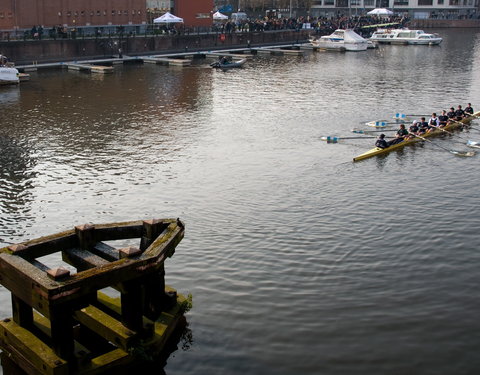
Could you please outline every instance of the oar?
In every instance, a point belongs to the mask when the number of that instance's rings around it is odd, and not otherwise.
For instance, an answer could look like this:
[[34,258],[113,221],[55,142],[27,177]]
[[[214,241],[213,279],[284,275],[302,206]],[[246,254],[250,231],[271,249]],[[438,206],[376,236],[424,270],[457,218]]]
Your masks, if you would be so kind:
[[451,150],[446,148],[424,137],[423,137],[411,132],[408,133],[423,140],[429,142],[434,145],[440,148],[458,156],[462,156],[469,157],[476,155],[474,151],[461,152],[463,151]]
[[453,136],[456,136],[466,141],[470,141],[469,140],[459,135],[459,134],[448,131],[438,126],[434,126],[435,128],[447,133]]
[[357,129],[355,128],[351,130],[353,133],[362,134],[378,133],[394,131],[396,131],[399,129],[391,129],[373,130],[369,130]]
[[398,122],[389,122],[386,120],[378,120],[374,121],[371,121],[363,123],[368,126],[377,127],[385,127],[391,125],[397,125],[400,123]]
[[396,113],[393,118],[404,119],[407,117],[415,116],[416,117],[426,117],[430,115],[416,114],[412,114]]
[[468,140],[466,144],[468,146],[474,148],[480,148],[480,142],[476,142],[474,141]]
[[[320,140],[327,141],[327,143],[337,143],[341,140],[360,139],[369,139],[378,138],[375,136],[365,136],[345,137],[340,137],[328,136],[324,136],[320,138],[322,139]],[[388,138],[395,138],[393,137],[385,137]]]

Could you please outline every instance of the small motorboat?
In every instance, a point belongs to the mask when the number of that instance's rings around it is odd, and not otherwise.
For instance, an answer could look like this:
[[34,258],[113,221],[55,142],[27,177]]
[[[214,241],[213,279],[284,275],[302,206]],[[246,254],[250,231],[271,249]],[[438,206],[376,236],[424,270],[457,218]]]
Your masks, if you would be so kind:
[[375,32],[374,32],[370,38],[370,41],[377,43],[392,44],[415,45],[437,45],[441,43],[443,39],[436,34],[432,34],[426,33],[422,30],[398,29],[379,29]]
[[19,79],[19,73],[12,63],[9,63],[7,58],[5,56],[1,55],[0,56],[0,85],[3,85],[18,84],[20,80]]
[[326,36],[322,36],[316,39],[309,39],[312,46],[327,50],[350,51],[363,51],[367,50],[368,46],[368,41],[352,30],[346,29],[337,29],[330,35]]
[[238,60],[232,60],[224,59],[213,63],[209,65],[214,68],[224,69],[239,68],[243,66],[246,62],[247,60],[245,57],[244,59]]

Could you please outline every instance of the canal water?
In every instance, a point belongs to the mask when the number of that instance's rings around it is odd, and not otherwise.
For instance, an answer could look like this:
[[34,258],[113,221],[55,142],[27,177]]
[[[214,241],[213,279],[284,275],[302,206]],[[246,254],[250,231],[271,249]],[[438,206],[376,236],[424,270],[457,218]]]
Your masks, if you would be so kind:
[[[353,136],[351,129],[371,120],[390,119],[395,113],[426,114],[469,102],[480,110],[480,33],[470,30],[438,30],[445,39],[441,46],[386,46],[360,53],[309,52],[304,56],[257,56],[242,69],[223,72],[209,68],[207,60],[186,68],[139,65],[116,67],[113,76],[54,71],[39,72],[18,87],[0,88],[0,245],[27,240],[85,224],[179,216],[186,224],[186,236],[166,265],[167,283],[193,296],[193,309],[187,314],[189,328],[163,370],[169,375],[230,374],[473,374],[480,368],[479,345],[480,223],[478,177],[480,155],[463,159],[443,149],[466,150],[465,139],[480,140],[480,120],[476,129],[440,139],[353,164],[352,158],[372,147],[374,139],[354,139],[328,145],[321,136]],[[0,317],[11,316],[9,292],[0,288]]]

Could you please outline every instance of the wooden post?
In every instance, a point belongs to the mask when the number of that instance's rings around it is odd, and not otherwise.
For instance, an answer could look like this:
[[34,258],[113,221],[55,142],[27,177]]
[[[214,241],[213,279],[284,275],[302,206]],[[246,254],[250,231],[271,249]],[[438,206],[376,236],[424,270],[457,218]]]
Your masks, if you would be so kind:
[[72,359],[74,351],[73,321],[73,309],[68,305],[63,306],[50,307],[50,316],[49,318],[51,326],[51,334],[53,349],[57,355],[66,360]]
[[93,225],[87,224],[83,224],[85,225],[76,226],[75,228],[75,232],[78,238],[80,245],[81,249],[87,250],[93,247],[95,244],[94,232],[95,228]]
[[139,332],[143,329],[143,294],[141,284],[137,279],[122,283],[121,304],[122,323],[128,328],[134,331]]
[[11,295],[12,299],[12,303],[13,319],[17,324],[24,328],[29,329],[33,326],[33,311],[32,307],[27,304],[22,300],[16,296],[12,293]]

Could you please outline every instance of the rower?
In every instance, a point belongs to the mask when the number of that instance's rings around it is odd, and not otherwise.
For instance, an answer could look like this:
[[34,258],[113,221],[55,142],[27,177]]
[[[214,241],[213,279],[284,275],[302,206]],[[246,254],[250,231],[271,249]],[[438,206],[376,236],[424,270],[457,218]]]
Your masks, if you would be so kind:
[[379,148],[384,149],[389,147],[389,145],[385,139],[385,134],[381,133],[375,143],[375,146]]
[[418,134],[423,134],[425,133],[431,129],[428,123],[425,118],[426,117],[421,117],[421,120],[417,124],[419,128]]
[[464,110],[465,114],[468,115],[473,115],[474,111],[472,107],[471,108],[471,103],[468,103]]
[[448,111],[447,115],[449,119],[453,119],[455,116],[455,109],[452,107],[451,106],[449,113]]
[[432,115],[428,122],[428,124],[430,128],[434,127],[438,127],[440,125],[440,121],[436,114],[437,113],[432,113]]
[[439,116],[438,117],[439,122],[439,126],[442,127],[446,126],[449,118],[447,115],[445,110],[442,110],[442,114]]
[[455,116],[457,121],[458,121],[462,120],[465,116],[465,114],[464,110],[463,110],[461,105],[458,105],[458,107],[456,111],[455,112]]
[[419,128],[417,124],[417,120],[414,120],[411,126],[410,126],[408,131],[409,135],[409,136],[404,138],[409,139],[414,138],[414,135],[418,134],[419,130]]
[[399,127],[399,128],[396,133],[396,137],[392,140],[388,142],[388,144],[389,146],[400,143],[401,142],[405,139],[405,137],[409,135],[409,133],[406,129],[404,124],[400,124]]

